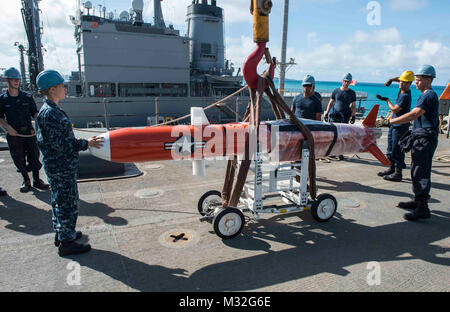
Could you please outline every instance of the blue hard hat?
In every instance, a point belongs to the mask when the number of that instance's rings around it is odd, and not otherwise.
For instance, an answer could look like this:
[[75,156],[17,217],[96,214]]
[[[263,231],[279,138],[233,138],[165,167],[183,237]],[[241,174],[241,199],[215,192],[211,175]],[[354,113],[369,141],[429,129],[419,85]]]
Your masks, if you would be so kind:
[[4,71],[4,77],[8,79],[21,79],[21,75],[19,71],[16,68],[12,67]]
[[418,71],[417,70],[415,76],[432,76],[430,77],[436,78],[436,71],[434,67],[430,65],[424,65],[420,67]]
[[36,81],[38,88],[39,91],[46,90],[50,88],[58,85],[64,83],[64,79],[57,71],[53,70],[46,70],[38,74]]
[[306,75],[303,80],[302,83],[302,85],[310,85],[315,84],[315,79],[314,77],[310,75]]
[[342,80],[345,81],[349,81],[350,83],[353,79],[352,80],[352,75],[353,74],[349,73],[345,75]]

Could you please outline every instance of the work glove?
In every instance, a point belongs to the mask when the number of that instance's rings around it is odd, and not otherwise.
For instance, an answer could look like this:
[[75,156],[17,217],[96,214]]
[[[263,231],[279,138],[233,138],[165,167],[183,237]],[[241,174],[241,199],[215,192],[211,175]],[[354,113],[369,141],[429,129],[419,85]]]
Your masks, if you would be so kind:
[[386,127],[390,127],[391,123],[390,125],[390,120],[385,118],[382,118],[376,121],[376,126],[377,128]]
[[328,114],[325,114],[324,117],[324,121],[327,122],[329,121],[329,118]]
[[383,97],[380,95],[375,96],[378,97],[376,98],[382,101],[387,101],[390,99],[386,97]]
[[356,120],[356,116],[352,116],[350,120],[350,124],[354,124]]

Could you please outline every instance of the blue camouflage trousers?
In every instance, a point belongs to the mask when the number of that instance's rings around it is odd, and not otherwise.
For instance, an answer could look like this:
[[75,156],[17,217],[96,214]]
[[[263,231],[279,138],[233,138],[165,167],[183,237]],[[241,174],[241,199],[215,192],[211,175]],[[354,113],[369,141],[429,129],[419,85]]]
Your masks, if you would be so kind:
[[388,137],[387,157],[391,162],[394,167],[401,169],[405,169],[406,167],[405,158],[405,154],[399,145],[399,142],[402,137],[409,129],[409,124],[408,124],[397,127],[392,126],[389,128]]
[[76,233],[75,229],[78,215],[78,202],[79,198],[77,184],[77,177],[76,173],[62,173],[64,174],[47,175],[51,190],[52,219],[53,229],[57,234],[60,241],[65,242],[73,241],[76,237]]

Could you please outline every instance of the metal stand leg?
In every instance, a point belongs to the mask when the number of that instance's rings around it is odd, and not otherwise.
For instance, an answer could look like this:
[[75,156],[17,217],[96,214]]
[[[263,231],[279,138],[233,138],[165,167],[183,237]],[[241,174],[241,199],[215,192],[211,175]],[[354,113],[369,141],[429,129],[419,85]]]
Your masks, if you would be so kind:
[[264,208],[263,207],[263,198],[262,200],[263,193],[262,189],[263,175],[262,168],[263,162],[262,155],[260,151],[260,145],[258,141],[257,146],[256,158],[254,162],[255,166],[254,188],[254,198],[253,211],[256,213]]
[[305,207],[308,203],[308,188],[307,190],[308,182],[309,158],[310,154],[307,144],[303,141],[302,152],[301,172],[300,185],[300,205]]

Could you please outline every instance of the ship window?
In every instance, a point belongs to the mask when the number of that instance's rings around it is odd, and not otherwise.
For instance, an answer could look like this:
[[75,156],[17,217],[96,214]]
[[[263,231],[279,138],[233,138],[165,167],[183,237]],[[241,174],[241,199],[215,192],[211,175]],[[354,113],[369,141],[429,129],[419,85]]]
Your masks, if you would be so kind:
[[216,45],[212,46],[212,44],[206,43],[201,43],[201,51],[200,56],[203,58],[215,59],[216,57],[217,51],[217,47]]
[[173,97],[182,96],[187,96],[187,84],[177,84],[165,83],[161,84],[157,83],[119,83],[119,95],[122,97],[128,97],[151,96],[175,96]]
[[114,83],[89,83],[89,91],[90,89],[89,95],[93,97],[114,97],[116,96],[115,85]]
[[201,54],[207,54],[205,55],[211,54],[211,44],[205,43],[201,43]]
[[187,85],[185,84],[174,84],[164,83],[160,86],[162,86],[161,93],[162,96],[175,96],[173,97],[182,96],[187,96]]
[[122,97],[129,97],[150,96],[160,96],[161,91],[160,84],[156,83],[119,83],[119,95]]

